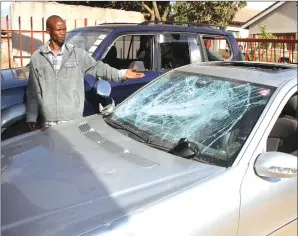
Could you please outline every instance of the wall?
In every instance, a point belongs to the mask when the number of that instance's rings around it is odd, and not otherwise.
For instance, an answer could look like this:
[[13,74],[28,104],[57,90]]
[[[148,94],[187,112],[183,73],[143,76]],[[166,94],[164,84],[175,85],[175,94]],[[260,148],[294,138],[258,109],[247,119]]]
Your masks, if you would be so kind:
[[[11,44],[11,38],[6,36],[2,36],[1,34],[1,69],[9,68],[9,63],[8,46],[8,39],[10,42],[10,46]],[[11,58],[10,63],[11,61],[11,65],[13,65],[13,62]]]
[[[84,18],[88,18],[88,25],[97,25],[101,23],[111,22],[139,23],[145,20],[141,13],[137,12],[119,10],[100,8],[96,8],[81,6],[73,6],[51,2],[16,2],[11,4],[11,21],[12,29],[19,30],[18,17],[21,16],[21,28],[24,30],[31,30],[30,17],[33,16],[33,30],[40,31],[42,30],[42,19],[44,16],[44,21],[51,15],[55,14],[60,16],[66,20],[67,30],[75,29],[75,19],[77,19],[77,27],[81,27],[84,26]],[[22,47],[23,65],[25,65],[29,62],[31,54],[31,33],[24,33],[21,35],[22,43]],[[14,32],[12,35],[12,55],[19,65],[20,63],[20,36],[18,32]],[[34,50],[35,50],[42,45],[42,33],[33,33],[34,38],[33,43]],[[49,40],[49,36],[45,34],[45,41]]]
[[293,1],[294,2],[287,2],[282,5],[263,17],[249,26],[249,35],[258,34],[260,33],[259,25],[264,24],[267,26],[267,31],[270,33],[296,33],[297,31],[297,5],[298,3]]
[[247,38],[249,34],[249,30],[240,28],[240,26],[229,25],[227,28],[227,31],[229,31],[233,33],[234,35],[234,37],[239,38]]

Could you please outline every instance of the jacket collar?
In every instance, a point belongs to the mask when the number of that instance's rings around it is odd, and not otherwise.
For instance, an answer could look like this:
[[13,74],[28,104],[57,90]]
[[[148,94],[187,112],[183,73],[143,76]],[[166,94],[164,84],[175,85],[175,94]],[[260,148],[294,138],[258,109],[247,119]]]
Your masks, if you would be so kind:
[[[45,53],[45,54],[49,52],[49,49],[48,49],[50,42],[50,40],[45,43],[45,44],[41,46],[40,51],[41,49],[41,52]],[[65,43],[63,46],[65,47],[65,51],[64,52],[68,53],[68,54],[73,51],[73,47],[75,46]]]

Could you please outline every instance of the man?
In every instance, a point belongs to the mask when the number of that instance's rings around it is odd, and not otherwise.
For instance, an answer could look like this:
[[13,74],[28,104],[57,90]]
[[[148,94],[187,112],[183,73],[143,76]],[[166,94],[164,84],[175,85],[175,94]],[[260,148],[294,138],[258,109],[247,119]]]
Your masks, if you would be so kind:
[[245,54],[243,52],[243,46],[241,45],[237,46],[239,47],[241,54],[241,60],[244,61],[245,61]]
[[101,77],[113,81],[123,81],[126,79],[135,79],[144,77],[144,73],[136,73],[134,68],[125,70],[118,70],[100,61],[96,61],[84,50],[65,43],[66,33],[66,26],[64,21],[60,16],[52,15],[46,20],[46,28],[47,32],[50,36],[50,40],[44,45],[33,53],[30,62],[30,69],[27,90],[26,115],[26,119],[30,130],[37,129],[36,123],[39,108],[44,119],[44,125],[47,127],[82,117],[83,113],[85,96],[84,91],[84,75],[87,74],[97,77]]

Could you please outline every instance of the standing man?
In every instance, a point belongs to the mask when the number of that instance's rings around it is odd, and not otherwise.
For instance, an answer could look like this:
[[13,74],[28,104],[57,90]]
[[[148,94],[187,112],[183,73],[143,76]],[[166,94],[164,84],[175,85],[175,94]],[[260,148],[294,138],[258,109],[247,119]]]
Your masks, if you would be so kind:
[[245,61],[245,54],[243,52],[243,46],[241,45],[237,46],[239,47],[241,54],[241,60],[244,61]]
[[50,36],[50,40],[39,49],[34,52],[31,58],[29,76],[27,90],[26,113],[26,120],[30,130],[37,130],[36,123],[39,107],[43,116],[46,127],[79,118],[83,116],[84,102],[85,98],[84,87],[84,75],[87,74],[96,77],[101,77],[111,81],[123,81],[127,79],[133,79],[142,78],[145,74],[133,72],[136,69],[118,70],[100,61],[96,61],[84,50],[65,43],[66,33],[66,26],[64,21],[60,16],[52,15],[46,20],[46,28],[47,32]]

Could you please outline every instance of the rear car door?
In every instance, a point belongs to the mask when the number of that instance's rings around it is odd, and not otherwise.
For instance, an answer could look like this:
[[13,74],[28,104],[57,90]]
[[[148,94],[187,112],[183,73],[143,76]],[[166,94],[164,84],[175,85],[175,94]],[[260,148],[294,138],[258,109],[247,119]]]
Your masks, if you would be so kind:
[[161,74],[162,74],[172,69],[189,64],[203,61],[202,53],[202,49],[200,43],[198,39],[197,34],[191,33],[169,32],[164,33],[159,33],[157,38],[158,60],[158,68]]

